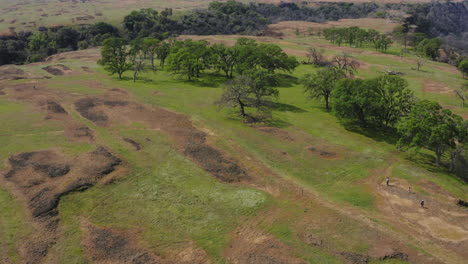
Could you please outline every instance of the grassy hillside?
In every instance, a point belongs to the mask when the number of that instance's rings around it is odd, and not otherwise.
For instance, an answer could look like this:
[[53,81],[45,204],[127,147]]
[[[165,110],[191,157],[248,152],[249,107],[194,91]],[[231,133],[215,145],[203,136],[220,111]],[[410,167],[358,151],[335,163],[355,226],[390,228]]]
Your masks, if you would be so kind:
[[[9,157],[24,152],[45,151],[61,153],[64,160],[57,159],[53,164],[70,164],[72,173],[86,176],[95,161],[86,159],[100,145],[123,161],[97,180],[79,179],[91,185],[89,189],[76,189],[70,193],[60,192],[71,178],[41,179],[45,182],[33,183],[18,178],[40,173],[36,171],[18,171],[12,179],[2,176],[0,182],[0,261],[15,263],[37,255],[28,251],[27,242],[53,241],[42,263],[131,263],[132,259],[144,256],[148,263],[262,263],[419,263],[461,263],[467,258],[468,230],[465,223],[468,211],[455,205],[455,199],[468,199],[466,185],[445,170],[434,166],[430,152],[397,152],[391,135],[370,134],[364,135],[344,126],[332,114],[325,111],[322,102],[308,101],[296,79],[316,69],[309,65],[300,65],[293,74],[282,78],[277,106],[269,123],[252,125],[245,124],[229,109],[220,109],[214,105],[225,79],[214,72],[206,72],[199,80],[188,82],[164,71],[144,72],[135,84],[130,80],[131,72],[123,82],[108,75],[96,62],[100,50],[94,49],[61,54],[46,62],[14,67],[24,71],[25,79],[1,81],[0,114],[3,125],[0,129],[2,175],[11,171],[13,164]],[[276,42],[300,60],[309,46],[325,48],[327,57],[345,51],[352,53],[362,64],[357,76],[364,78],[376,76],[386,69],[402,71],[418,97],[438,101],[466,118],[467,108],[462,109],[451,90],[463,81],[456,69],[445,64],[427,61],[422,71],[414,71],[415,58],[392,55],[398,47],[384,55],[371,50],[332,46],[322,39],[289,35],[283,39],[256,38],[260,41]],[[61,197],[57,208],[58,218],[32,217],[28,189],[33,184],[51,186]],[[235,164],[244,171],[246,176],[228,181],[218,177],[205,162],[187,151],[187,144],[193,144],[192,137],[207,138],[200,148],[210,159]],[[41,68],[59,64],[67,66],[62,75],[51,75]],[[233,43],[237,36],[208,36],[209,41]],[[45,232],[43,225],[57,219],[58,227]],[[76,103],[87,99],[88,112],[81,110]],[[50,107],[49,100],[59,104],[66,113]],[[88,127],[89,134],[77,134],[77,127]],[[391,177],[392,186],[385,187],[385,177]],[[427,209],[419,208],[419,202],[426,199]]]

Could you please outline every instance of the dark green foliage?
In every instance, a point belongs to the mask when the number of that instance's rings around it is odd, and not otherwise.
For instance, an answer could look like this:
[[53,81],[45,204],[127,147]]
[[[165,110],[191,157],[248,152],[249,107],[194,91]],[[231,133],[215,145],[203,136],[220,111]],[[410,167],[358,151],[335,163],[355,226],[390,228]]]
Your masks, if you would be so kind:
[[127,47],[127,43],[125,39],[119,38],[110,38],[103,41],[103,46],[101,50],[101,54],[102,58],[99,62],[100,64],[104,65],[106,70],[113,74],[117,73],[120,79],[122,79],[122,74],[126,71],[130,69],[133,65],[129,60],[130,51]]
[[366,30],[355,26],[354,27],[344,28],[328,28],[323,31],[323,34],[326,40],[328,40],[334,44],[338,45],[347,44],[354,47],[363,47],[364,44],[371,45],[377,50],[385,51],[391,46],[392,41],[387,35],[381,34],[377,31],[373,29]]
[[329,103],[332,92],[337,82],[341,79],[346,78],[346,74],[341,70],[337,68],[333,67],[328,67],[319,70],[313,74],[308,74],[304,76],[301,80],[301,82],[304,87],[304,91],[308,96],[309,98],[314,99],[324,100],[327,111],[330,109],[330,103]]
[[399,147],[406,147],[425,148],[435,152],[436,156],[436,163],[440,165],[442,155],[448,150],[457,148],[457,144],[466,140],[467,130],[467,125],[460,116],[453,114],[450,110],[442,108],[438,103],[425,100],[416,103],[409,114],[401,120],[397,127],[401,136],[399,143]]
[[468,7],[467,2],[432,1],[431,3],[419,4],[409,10],[410,15],[405,20],[404,24],[411,28],[415,28],[417,32],[423,33],[430,38],[442,38],[446,44],[452,48],[456,49],[460,53],[468,53],[468,47],[466,44],[468,39],[468,35],[466,33],[468,30]]
[[7,40],[0,40],[0,65],[7,64],[19,64],[23,62],[27,59],[28,55],[28,53],[26,49],[27,47],[27,41],[9,39]]
[[464,59],[458,64],[458,68],[462,73],[464,78],[466,78],[468,75],[468,59]]
[[80,32],[70,27],[63,27],[57,31],[56,36],[55,34],[57,48],[60,49],[64,49],[64,48],[72,50],[76,50],[78,47],[77,43],[78,43]]
[[235,49],[226,47],[224,44],[216,44],[212,46],[211,45],[211,50],[214,57],[214,59],[215,67],[221,70],[225,73],[226,78],[232,78],[235,65],[237,64],[237,56],[236,51]]
[[199,77],[201,72],[206,68],[215,68],[223,71],[226,78],[232,78],[234,72],[241,74],[251,75],[265,69],[272,77],[277,70],[290,72],[296,68],[299,64],[295,58],[286,54],[278,45],[272,44],[258,44],[255,40],[247,38],[239,38],[236,44],[232,47],[228,47],[219,44],[208,47],[208,43],[204,41],[194,41],[190,40],[174,42],[167,58],[167,70],[185,76],[190,80],[194,77]]
[[30,55],[28,62],[35,62],[43,59],[57,52],[56,36],[55,33],[50,30],[46,31],[40,31],[35,33],[29,37],[28,42],[28,51]]
[[159,44],[156,50],[156,55],[157,57],[160,61],[160,66],[164,69],[165,61],[170,52],[170,44],[167,43],[167,42],[163,42]]
[[272,74],[266,70],[256,70],[248,75],[237,75],[233,80],[228,80],[225,84],[223,93],[220,99],[215,103],[221,107],[231,107],[238,108],[240,116],[244,118],[249,116],[244,109],[247,107],[253,107],[265,114],[273,104],[268,99],[278,96],[278,90],[272,87]]
[[334,110],[339,117],[359,121],[362,125],[366,126],[370,125],[379,127],[383,125],[388,126],[396,124],[402,117],[407,115],[410,111],[414,101],[413,93],[407,88],[408,84],[402,77],[385,75],[376,78],[364,80],[356,79],[348,79],[338,82],[332,93],[334,100]]
[[429,57],[432,59],[436,59],[438,56],[438,51],[442,44],[442,40],[438,38],[427,39],[427,38],[418,43],[415,49],[425,56]]
[[376,95],[369,83],[370,82],[359,79],[343,79],[334,87],[332,95],[334,100],[334,110],[337,116],[343,118],[354,120],[358,120],[363,125],[367,125],[369,121],[374,121],[376,110],[377,112]]
[[185,76],[188,80],[192,80],[193,77],[200,77],[201,72],[207,67],[210,59],[210,50],[206,41],[198,41],[186,40],[184,41],[179,41],[175,42],[167,59],[167,63],[166,70]]
[[130,39],[148,37],[148,36],[153,37],[160,39],[168,38],[169,33],[180,33],[180,28],[177,22],[169,17],[172,15],[172,9],[166,9],[159,13],[155,10],[150,8],[146,8],[135,11],[133,11],[125,17],[122,24]]

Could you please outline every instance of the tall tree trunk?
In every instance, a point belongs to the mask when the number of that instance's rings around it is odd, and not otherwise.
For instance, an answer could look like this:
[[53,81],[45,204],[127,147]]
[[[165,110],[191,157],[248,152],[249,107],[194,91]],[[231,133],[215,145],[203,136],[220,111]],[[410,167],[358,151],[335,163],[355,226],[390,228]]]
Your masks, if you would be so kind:
[[246,116],[244,107],[245,107],[244,103],[239,99],[238,100],[240,110],[240,114],[243,118],[244,117]]
[[325,95],[324,99],[325,97],[326,109],[328,112],[330,110],[329,103],[329,95]]
[[441,150],[437,149],[436,149],[435,153],[436,155],[436,159],[435,161],[437,165],[441,165],[441,157],[443,153]]

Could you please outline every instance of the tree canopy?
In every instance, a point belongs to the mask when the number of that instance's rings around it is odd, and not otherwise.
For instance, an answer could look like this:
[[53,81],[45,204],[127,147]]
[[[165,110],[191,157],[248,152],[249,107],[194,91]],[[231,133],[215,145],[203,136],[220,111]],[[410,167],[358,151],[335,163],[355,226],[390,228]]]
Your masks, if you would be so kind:
[[458,142],[461,142],[463,137],[466,137],[467,131],[466,122],[460,116],[453,114],[450,110],[442,108],[438,103],[425,100],[423,100],[416,103],[409,114],[401,120],[397,127],[401,137],[399,141],[399,147],[406,147],[425,148],[433,151],[436,155],[436,163],[440,165],[442,156],[447,150],[456,148]]
[[122,74],[126,71],[130,69],[133,65],[129,60],[130,51],[128,47],[127,48],[127,43],[125,39],[121,38],[109,38],[104,41],[102,46],[101,53],[102,59],[100,60],[100,64],[104,65],[106,70],[113,74],[117,73],[120,79],[122,79]]

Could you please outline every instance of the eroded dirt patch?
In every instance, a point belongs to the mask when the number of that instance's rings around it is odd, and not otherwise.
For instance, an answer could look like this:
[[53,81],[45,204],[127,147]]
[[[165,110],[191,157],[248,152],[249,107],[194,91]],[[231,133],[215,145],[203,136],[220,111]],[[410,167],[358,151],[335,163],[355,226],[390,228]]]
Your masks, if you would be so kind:
[[11,80],[30,79],[42,79],[45,77],[36,76],[26,72],[24,70],[10,66],[1,66],[0,69],[0,81],[3,80]]
[[226,157],[223,153],[207,144],[206,133],[195,128],[187,116],[182,115],[161,109],[154,108],[150,108],[132,101],[125,101],[115,98],[109,94],[105,97],[89,97],[80,99],[75,102],[75,106],[78,112],[84,117],[100,126],[108,126],[114,124],[123,124],[142,123],[152,129],[159,130],[169,135],[174,141],[178,150],[198,164],[204,169],[212,174],[217,178],[226,182],[237,182],[248,180],[249,176],[244,169],[231,159]]
[[318,147],[312,146],[310,146],[306,148],[311,152],[318,155],[322,158],[327,159],[338,159],[339,157],[339,155],[335,152]]
[[62,64],[58,64],[54,65],[50,65],[42,68],[44,70],[53,75],[63,75],[72,73],[72,70],[68,67]]
[[123,138],[124,141],[128,143],[137,151],[141,150],[141,144],[137,142],[132,139],[128,138]]
[[445,84],[431,81],[426,81],[424,84],[424,91],[426,92],[442,94],[453,94],[454,92],[454,90],[446,85]]
[[[386,186],[382,182],[378,194],[382,196],[383,201],[383,205],[378,207],[383,211],[397,221],[400,229],[410,232],[414,232],[421,236],[436,240],[441,244],[454,251],[461,256],[468,257],[468,253],[464,250],[468,247],[468,230],[466,226],[466,220],[468,217],[468,210],[459,207],[453,202],[454,198],[434,184],[426,181],[421,185],[440,195],[448,197],[448,201],[446,202],[421,194],[414,190],[409,191],[407,183],[394,178],[390,186]],[[425,206],[421,208],[420,203],[421,199],[425,201]]]
[[291,254],[291,248],[275,238],[268,234],[266,234],[260,230],[251,227],[237,230],[233,234],[233,238],[230,246],[226,249],[225,254],[226,258],[229,263],[240,264],[305,264],[306,262],[296,257]]
[[264,133],[274,136],[283,140],[290,141],[294,141],[293,137],[286,131],[278,128],[272,127],[257,127],[258,130]]
[[153,264],[162,263],[162,259],[150,251],[142,247],[137,245],[136,241],[132,240],[128,233],[107,228],[102,228],[86,223],[83,227],[86,233],[83,243],[85,247],[88,257],[95,263],[122,263],[145,264]]
[[48,248],[53,244],[56,239],[57,222],[59,221],[57,207],[62,196],[72,192],[82,191],[91,187],[108,175],[116,170],[122,161],[102,146],[93,151],[72,159],[57,150],[49,150],[21,153],[10,157],[8,161],[9,167],[3,174],[0,182],[12,193],[25,202],[32,219],[37,226],[37,231],[20,250],[26,263],[37,263],[47,255]]

